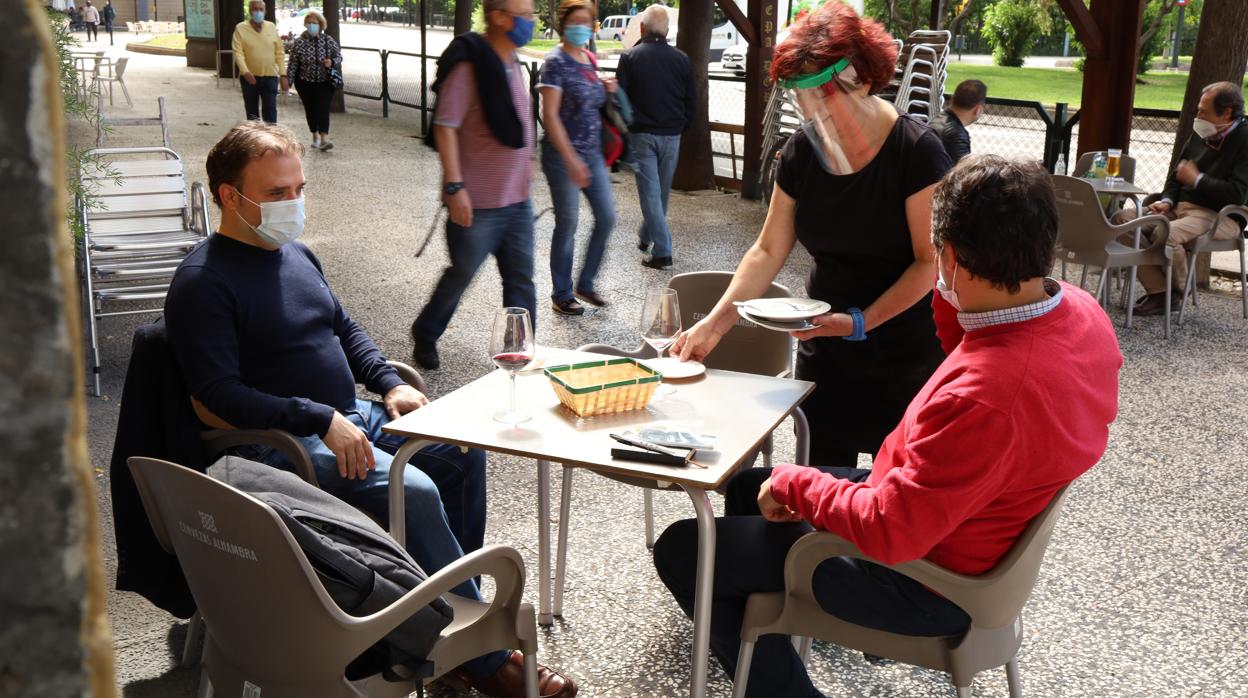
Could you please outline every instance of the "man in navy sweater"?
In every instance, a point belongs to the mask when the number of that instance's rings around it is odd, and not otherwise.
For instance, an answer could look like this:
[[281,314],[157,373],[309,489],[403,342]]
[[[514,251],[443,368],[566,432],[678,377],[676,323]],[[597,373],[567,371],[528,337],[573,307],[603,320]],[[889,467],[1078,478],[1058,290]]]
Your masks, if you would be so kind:
[[[328,286],[318,259],[297,239],[304,229],[302,146],[287,127],[253,121],[236,126],[208,153],[207,169],[212,197],[221,209],[220,229],[192,251],[177,270],[166,299],[165,314],[169,339],[201,420],[209,426],[285,430],[299,438],[312,457],[321,488],[385,521],[388,510],[388,480],[392,456],[401,442],[380,432],[382,424],[429,403],[426,397],[400,379],[362,328],[351,319]],[[426,572],[433,573],[483,545],[485,520],[485,460],[483,452],[438,444],[420,451],[404,471],[407,549]],[[465,663],[460,674],[461,682],[491,695],[519,695],[524,685],[520,653],[494,652]],[[545,667],[538,668],[544,695],[573,696],[576,684]],[[284,455],[266,447],[246,447],[238,455],[289,469]],[[356,382],[384,397],[381,403],[356,399]],[[476,585],[469,580],[452,590],[461,596],[480,599]]]

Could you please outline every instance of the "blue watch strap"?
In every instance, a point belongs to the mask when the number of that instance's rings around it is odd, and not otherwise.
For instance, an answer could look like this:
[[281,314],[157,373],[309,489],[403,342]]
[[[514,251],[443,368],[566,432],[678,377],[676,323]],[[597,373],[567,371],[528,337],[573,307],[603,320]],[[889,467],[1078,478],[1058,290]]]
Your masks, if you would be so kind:
[[862,341],[866,339],[865,322],[861,309],[857,308],[849,308],[846,312],[850,315],[853,323],[853,327],[852,334],[844,337],[845,341]]

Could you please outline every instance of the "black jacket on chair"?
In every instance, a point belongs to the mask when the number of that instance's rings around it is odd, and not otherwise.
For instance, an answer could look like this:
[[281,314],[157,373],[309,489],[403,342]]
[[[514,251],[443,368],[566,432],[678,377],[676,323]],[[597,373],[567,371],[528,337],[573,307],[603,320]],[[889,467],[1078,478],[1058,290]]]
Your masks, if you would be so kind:
[[1248,203],[1248,120],[1241,118],[1237,126],[1227,134],[1217,148],[1213,147],[1204,139],[1193,132],[1184,146],[1180,158],[1192,161],[1203,175],[1195,188],[1189,189],[1180,184],[1172,171],[1167,180],[1163,196],[1176,203],[1187,202],[1215,211],[1227,205],[1242,205]]
[[189,619],[196,607],[176,557],[161,547],[153,531],[126,461],[130,456],[145,456],[169,461],[204,472],[207,463],[200,435],[201,426],[194,412],[178,366],[168,345],[163,318],[136,329],[120,407],[120,412],[110,467],[110,485],[117,552],[117,589],[136,592],[176,617]]

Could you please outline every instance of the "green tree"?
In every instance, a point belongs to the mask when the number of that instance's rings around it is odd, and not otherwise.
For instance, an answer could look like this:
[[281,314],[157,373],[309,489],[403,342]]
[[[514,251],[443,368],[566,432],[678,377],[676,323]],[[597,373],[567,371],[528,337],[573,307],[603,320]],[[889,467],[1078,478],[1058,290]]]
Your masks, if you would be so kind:
[[1026,0],[1004,0],[988,8],[984,18],[984,30],[986,37],[993,48],[994,63],[1001,66],[1014,67],[1021,67],[1026,57],[1033,50],[1035,41],[1043,31],[1042,22],[1047,20],[1047,14],[1043,15],[1037,5]]

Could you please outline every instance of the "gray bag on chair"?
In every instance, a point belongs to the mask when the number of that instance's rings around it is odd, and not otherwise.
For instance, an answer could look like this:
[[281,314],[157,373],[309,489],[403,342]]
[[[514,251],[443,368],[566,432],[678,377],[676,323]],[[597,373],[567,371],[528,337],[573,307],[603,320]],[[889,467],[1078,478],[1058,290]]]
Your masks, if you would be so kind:
[[[411,556],[367,515],[289,472],[234,456],[224,456],[207,470],[208,475],[250,495],[270,506],[281,518],[308,559],[331,598],[346,613],[362,617],[386,608],[428,577]],[[389,679],[392,666],[403,665],[422,677],[430,671],[425,658],[453,617],[453,608],[440,597],[408,619],[348,667],[348,678],[384,673]]]

